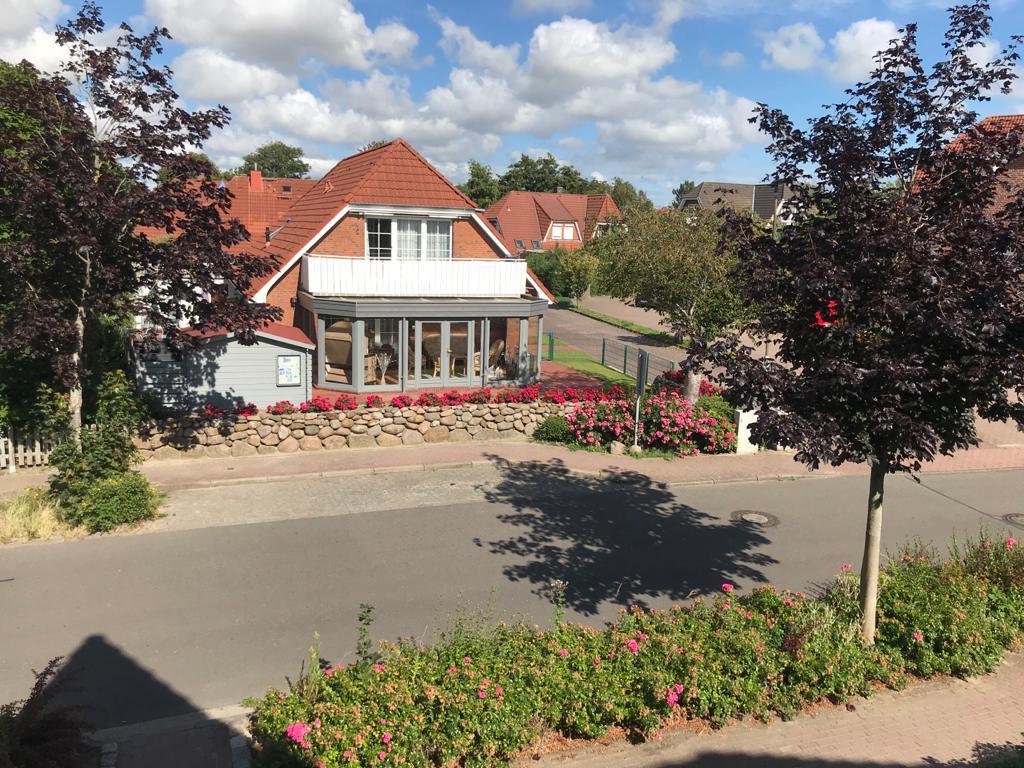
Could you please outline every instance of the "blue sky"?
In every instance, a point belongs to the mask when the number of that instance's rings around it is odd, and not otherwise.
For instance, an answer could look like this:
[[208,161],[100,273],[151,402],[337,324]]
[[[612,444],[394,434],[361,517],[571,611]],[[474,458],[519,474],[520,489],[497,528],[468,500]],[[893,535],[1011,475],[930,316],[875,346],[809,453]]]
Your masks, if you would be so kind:
[[[755,181],[770,169],[762,137],[745,121],[754,102],[765,101],[802,121],[843,96],[841,91],[867,72],[872,54],[907,22],[917,21],[925,56],[936,56],[946,24],[945,3],[928,0],[625,0],[511,0],[504,2],[381,0],[117,0],[103,5],[110,22],[126,19],[138,28],[162,23],[176,38],[166,53],[184,101],[192,106],[224,102],[234,115],[231,127],[213,137],[205,149],[220,165],[230,166],[258,144],[276,138],[303,146],[316,175],[370,139],[404,136],[455,181],[463,180],[470,157],[487,162],[500,171],[521,153],[551,152],[589,175],[627,177],[663,204],[681,179]],[[46,69],[60,60],[51,39],[53,25],[72,11],[62,0],[1,0],[0,58],[30,58]],[[1024,0],[995,0],[993,39],[976,52],[983,60],[1024,29]],[[1024,96],[1010,95],[984,108],[985,113],[1024,111]]]

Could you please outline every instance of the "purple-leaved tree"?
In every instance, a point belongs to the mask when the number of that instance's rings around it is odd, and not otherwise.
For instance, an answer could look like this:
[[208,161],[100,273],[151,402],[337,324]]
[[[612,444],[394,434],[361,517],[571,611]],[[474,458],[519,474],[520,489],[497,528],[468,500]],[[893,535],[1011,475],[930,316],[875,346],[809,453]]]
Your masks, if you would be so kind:
[[69,24],[58,28],[57,39],[69,53],[62,75],[42,75],[30,63],[0,63],[0,229],[0,351],[46,358],[68,393],[72,430],[81,428],[83,350],[92,319],[111,313],[141,318],[148,335],[187,344],[182,328],[227,327],[249,341],[260,324],[277,317],[278,309],[250,302],[244,297],[253,280],[273,269],[269,259],[237,248],[249,235],[230,214],[230,198],[205,176],[209,164],[193,151],[229,119],[225,107],[192,112],[181,107],[169,69],[154,62],[169,34],[164,28],[139,36],[123,23],[115,43],[103,48],[94,43],[105,27],[98,6],[88,1]]
[[[760,313],[745,337],[730,337],[697,350],[693,362],[725,366],[718,377],[732,403],[758,412],[753,438],[794,448],[797,459],[809,465],[866,462],[870,467],[870,489],[860,588],[863,638],[874,641],[884,483],[889,473],[914,471],[931,458],[977,444],[974,416],[1024,422],[1024,408],[1016,397],[1024,387],[1024,190],[1008,187],[1005,171],[1024,154],[1021,132],[1000,120],[979,121],[975,109],[995,90],[1007,91],[1014,79],[1019,37],[993,61],[981,63],[977,47],[989,38],[991,21],[987,2],[953,7],[942,59],[927,69],[917,50],[917,27],[909,24],[877,58],[871,78],[848,91],[848,99],[800,129],[782,112],[760,105],[754,118],[770,139],[769,151],[778,165],[773,177],[796,189],[788,209],[793,221],[774,236],[733,215],[722,241],[738,255],[741,280]],[[757,348],[768,341],[779,343],[777,356],[765,357]]]

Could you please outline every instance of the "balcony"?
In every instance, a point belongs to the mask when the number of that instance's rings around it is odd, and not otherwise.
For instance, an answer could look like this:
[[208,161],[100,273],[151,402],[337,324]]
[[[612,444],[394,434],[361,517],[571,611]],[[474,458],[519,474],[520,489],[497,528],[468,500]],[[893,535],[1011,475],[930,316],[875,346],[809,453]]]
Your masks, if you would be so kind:
[[445,261],[379,260],[355,258],[303,255],[301,289],[315,296],[380,297],[518,298],[526,291],[527,267],[525,260],[502,259],[498,260],[453,259]]

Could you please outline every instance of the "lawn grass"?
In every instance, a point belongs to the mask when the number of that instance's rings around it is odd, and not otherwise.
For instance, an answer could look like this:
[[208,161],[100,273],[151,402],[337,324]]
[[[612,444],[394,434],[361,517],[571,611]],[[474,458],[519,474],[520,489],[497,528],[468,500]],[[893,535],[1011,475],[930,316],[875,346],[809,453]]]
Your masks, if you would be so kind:
[[559,300],[556,305],[560,308],[568,309],[594,319],[651,339],[652,341],[686,348],[686,342],[678,343],[673,335],[664,331],[605,314],[585,307],[576,306],[569,297],[555,297]]
[[555,342],[554,361],[585,374],[601,380],[603,384],[628,386],[635,385],[635,379],[620,372],[603,365],[598,361],[580,350],[573,348],[558,348],[563,345],[556,337]]

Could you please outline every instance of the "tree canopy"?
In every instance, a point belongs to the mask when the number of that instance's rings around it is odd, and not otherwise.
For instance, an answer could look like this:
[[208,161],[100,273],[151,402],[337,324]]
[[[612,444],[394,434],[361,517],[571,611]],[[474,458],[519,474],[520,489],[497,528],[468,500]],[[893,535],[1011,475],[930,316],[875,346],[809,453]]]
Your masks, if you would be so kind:
[[180,329],[226,327],[249,339],[262,321],[278,317],[278,309],[247,301],[243,295],[255,279],[273,269],[268,259],[254,254],[238,255],[231,248],[248,237],[244,227],[229,216],[230,201],[204,173],[208,162],[190,153],[227,121],[226,109],[191,112],[181,107],[168,69],[152,64],[168,34],[159,28],[141,36],[123,24],[113,46],[100,48],[93,42],[105,33],[99,7],[88,1],[73,21],[58,28],[57,41],[68,49],[70,61],[65,75],[45,76],[28,63],[0,66],[0,242],[0,355],[46,363],[69,395],[69,411],[74,429],[81,423],[82,383],[89,374],[83,354],[99,321],[111,312],[142,319],[147,337],[187,343]]
[[259,147],[252,152],[244,156],[242,165],[234,172],[238,175],[243,175],[258,169],[264,176],[272,178],[305,178],[310,170],[310,165],[303,160],[304,152],[302,148],[289,145],[281,141],[273,141]]
[[[697,358],[725,367],[721,380],[732,403],[757,411],[753,440],[795,448],[797,459],[809,465],[867,462],[871,469],[868,521],[861,577],[862,631],[869,642],[874,636],[882,501],[886,473],[915,470],[931,458],[976,444],[974,411],[986,418],[1024,420],[1024,403],[1008,393],[1024,394],[1024,190],[1007,186],[1005,172],[1024,151],[1021,131],[979,121],[973,106],[986,101],[993,90],[1008,91],[1015,78],[1016,42],[987,63],[979,63],[974,50],[992,34],[987,2],[953,8],[942,60],[927,68],[918,52],[917,27],[910,23],[878,57],[871,77],[802,129],[782,112],[760,104],[755,119],[769,139],[778,179],[795,190],[787,209],[792,222],[773,234],[731,214],[724,242],[736,252],[747,289],[761,308],[759,322],[748,327],[749,336],[718,342]],[[778,354],[766,357],[758,343],[778,339]]]
[[672,207],[679,208],[682,204],[684,198],[692,192],[697,186],[695,182],[691,180],[685,180],[672,190],[673,194]]
[[464,184],[459,185],[459,189],[479,206],[486,209],[505,194],[490,167],[476,160],[469,160],[469,177]]

